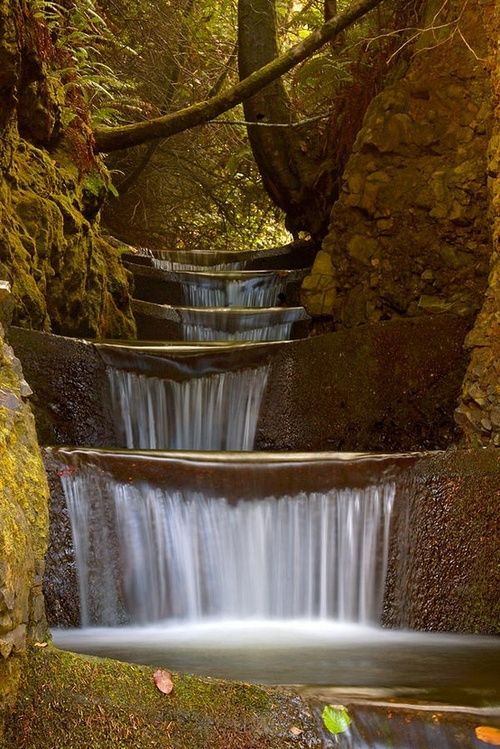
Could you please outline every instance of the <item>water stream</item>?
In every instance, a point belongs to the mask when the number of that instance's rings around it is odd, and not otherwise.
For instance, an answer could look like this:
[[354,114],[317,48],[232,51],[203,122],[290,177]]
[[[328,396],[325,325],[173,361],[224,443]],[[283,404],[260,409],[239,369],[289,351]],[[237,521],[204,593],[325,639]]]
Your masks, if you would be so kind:
[[207,619],[230,620],[315,619],[377,624],[380,617],[386,572],[390,522],[395,493],[394,483],[360,489],[346,489],[235,502],[186,489],[167,489],[142,481],[124,484],[105,474],[85,470],[62,477],[71,523],[80,590],[82,625],[153,622],[160,620],[203,621]]
[[[181,262],[176,261],[159,257],[155,257],[152,259],[153,267],[170,271],[195,271],[199,269],[199,266],[191,263]],[[211,270],[217,271],[238,270],[244,267],[244,263],[240,262],[227,262],[225,263],[220,263],[209,266]]]
[[207,450],[249,450],[253,449],[259,411],[267,380],[268,366],[251,369],[225,372],[192,378],[181,382],[142,375],[109,367],[108,372],[113,410],[118,430],[123,434],[125,445],[129,448]]
[[[228,454],[219,488],[212,482],[212,469],[200,459],[180,453],[176,459],[132,453],[121,460],[119,475],[113,475],[109,455],[59,471],[70,520],[79,590],[82,629],[55,632],[55,642],[63,647],[207,675],[276,684],[306,684],[386,688],[389,692],[421,690],[421,700],[435,698],[453,704],[499,704],[500,649],[496,639],[385,631],[380,628],[394,506],[408,499],[381,461],[378,478],[365,478],[361,461],[345,471],[346,456],[336,461],[330,484],[327,479],[331,457],[296,470],[287,454],[272,456],[267,463],[276,466],[272,492],[267,487],[269,469],[264,459],[261,479]],[[144,449],[252,451],[268,366],[193,376],[179,382],[108,367],[113,414],[128,449]],[[288,340],[295,322],[308,319],[303,308],[273,308],[285,284],[278,273],[263,284],[246,281],[221,285],[186,284],[185,292],[192,307],[175,308],[186,342]],[[458,739],[452,730],[437,731],[424,719],[399,733],[371,710],[339,744],[347,749],[398,749],[476,747],[470,731]],[[187,257],[168,254],[153,259],[156,266],[173,270],[207,269],[211,259],[200,254],[200,264],[192,265]],[[240,263],[221,262],[209,270],[240,268]],[[253,305],[267,305],[269,309],[241,309]],[[224,462],[219,454],[213,464]]]
[[[277,306],[285,295],[288,282],[287,277],[272,273],[258,275],[256,271],[254,274],[241,274],[239,278],[214,274],[210,276],[206,275],[201,278],[192,278],[185,274],[182,283],[184,298],[187,306],[196,305],[203,307],[241,307],[252,308]],[[202,335],[198,340],[204,340]]]
[[293,327],[295,323],[309,319],[302,307],[271,307],[261,308],[229,307],[225,308],[187,307],[177,308],[181,322],[184,340],[201,342],[219,340],[238,341],[267,341],[286,340],[291,337]]

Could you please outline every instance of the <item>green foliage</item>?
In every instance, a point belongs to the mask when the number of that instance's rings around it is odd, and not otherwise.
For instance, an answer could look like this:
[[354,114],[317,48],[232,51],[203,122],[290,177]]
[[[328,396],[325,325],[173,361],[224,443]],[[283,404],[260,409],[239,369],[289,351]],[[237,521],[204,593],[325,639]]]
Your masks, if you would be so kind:
[[[95,124],[113,124],[120,120],[119,110],[112,106],[117,97],[121,97],[133,91],[132,83],[122,76],[104,61],[104,53],[109,54],[109,50],[124,52],[130,55],[136,54],[133,50],[116,39],[104,15],[95,0],[76,0],[64,3],[60,3],[53,0],[36,0],[35,15],[45,22],[51,34],[58,64],[51,73],[61,79],[68,101],[74,101],[75,97],[82,96]],[[72,112],[63,113],[63,123],[68,126],[74,116]]]
[[326,705],[323,710],[322,715],[323,722],[328,731],[332,734],[336,736],[347,731],[352,722],[352,720],[346,708],[342,705]]
[[[132,176],[149,148],[145,147],[111,155],[109,161],[119,193],[119,200],[110,202],[105,217],[109,229],[130,243],[182,248],[244,249],[274,245],[289,241],[290,237],[283,227],[282,217],[263,190],[244,127],[219,125],[199,128],[171,139],[159,145],[144,170],[127,185],[127,178]],[[235,51],[237,21],[236,2],[232,0],[179,0],[159,3],[152,0],[101,0],[103,11],[122,44],[133,48],[137,54],[132,58],[123,53],[117,56],[110,48],[106,62],[116,70],[118,77],[132,79],[138,100],[144,102],[135,111],[120,98],[115,103],[133,122],[152,115],[176,110],[206,98],[217,88],[233,85],[238,79]],[[230,115],[243,120],[241,108]],[[119,189],[125,182],[127,191]]]

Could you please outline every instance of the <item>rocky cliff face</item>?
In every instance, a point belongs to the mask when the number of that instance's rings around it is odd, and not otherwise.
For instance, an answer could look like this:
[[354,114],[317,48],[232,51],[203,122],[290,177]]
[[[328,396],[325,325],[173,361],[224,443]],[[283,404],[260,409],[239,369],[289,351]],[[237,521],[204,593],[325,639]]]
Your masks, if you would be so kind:
[[100,237],[96,217],[106,191],[108,178],[102,165],[92,154],[92,136],[85,118],[85,110],[72,88],[66,85],[61,70],[66,62],[56,50],[57,29],[47,29],[37,3],[0,0],[0,95],[2,103],[0,120],[0,276],[11,280],[15,303],[15,322],[25,326],[71,334],[91,336],[132,336],[134,329],[129,305],[128,278],[118,261],[116,251]]
[[500,447],[500,55],[497,46],[497,32],[500,27],[500,1],[497,0],[491,26],[492,54],[492,75],[494,89],[495,125],[488,152],[488,184],[490,196],[490,207],[489,214],[492,228],[493,244],[489,282],[483,306],[474,326],[466,341],[466,347],[471,351],[471,359],[464,383],[460,403],[456,413],[456,419],[462,427],[469,443],[477,445],[493,444]]
[[[31,391],[23,377],[20,364],[3,337],[4,331],[0,323],[0,586],[0,741],[5,708],[9,707],[15,695],[21,664],[18,656],[23,653],[28,643],[46,638],[46,630],[42,586],[48,527],[48,486],[36,437],[34,421],[26,401]],[[0,288],[0,312],[6,301],[7,290]]]
[[[428,0],[424,26],[444,26],[420,35],[406,75],[373,99],[344,175],[341,197],[333,207],[329,231],[309,277],[304,282],[303,299],[311,314],[332,316],[336,326],[347,327],[398,317],[453,312],[462,315],[477,314],[483,304],[492,254],[491,214],[499,211],[496,176],[498,172],[498,134],[493,136],[492,42],[496,43],[495,0],[476,0],[468,5],[458,0],[446,4],[446,15],[436,15],[442,4]],[[498,341],[494,342],[494,325],[499,313],[498,260],[494,261],[486,301],[468,344],[474,353],[459,412],[460,422],[465,431],[476,435],[475,440],[485,444],[500,440],[498,406],[498,372],[494,372],[496,346],[498,362]],[[489,198],[488,173],[494,198],[492,210]],[[498,225],[495,241],[498,248]]]

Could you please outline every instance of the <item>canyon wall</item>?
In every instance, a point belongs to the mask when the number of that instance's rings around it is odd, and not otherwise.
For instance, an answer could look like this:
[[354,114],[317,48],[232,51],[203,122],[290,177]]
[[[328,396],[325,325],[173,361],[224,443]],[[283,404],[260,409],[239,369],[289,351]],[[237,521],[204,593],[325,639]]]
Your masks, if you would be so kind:
[[3,318],[9,317],[12,307],[9,302],[9,292],[3,283],[0,287],[0,744],[5,710],[10,707],[15,698],[22,661],[21,656],[29,643],[44,640],[47,635],[42,590],[44,563],[48,532],[48,485],[37,441],[33,417],[26,400],[32,392],[23,377],[20,364],[4,337]]
[[480,314],[466,344],[473,354],[456,419],[471,444],[500,444],[499,339],[499,285],[498,252],[500,191],[498,178],[499,136],[494,114],[498,114],[498,77],[497,38],[499,2],[480,0],[468,4],[454,0],[437,16],[442,4],[428,1],[423,25],[429,29],[417,38],[413,55],[405,75],[372,100],[343,177],[341,196],[332,209],[330,227],[311,272],[303,284],[303,301],[312,315],[330,317],[335,327],[349,327],[405,316],[435,315],[446,312],[467,316]]

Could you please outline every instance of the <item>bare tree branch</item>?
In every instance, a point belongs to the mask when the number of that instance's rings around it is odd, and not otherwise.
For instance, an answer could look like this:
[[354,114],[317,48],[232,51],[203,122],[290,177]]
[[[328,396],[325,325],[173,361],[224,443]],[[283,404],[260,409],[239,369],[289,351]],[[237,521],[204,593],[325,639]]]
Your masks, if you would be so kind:
[[292,129],[299,128],[307,124],[324,119],[328,119],[331,115],[331,113],[326,113],[295,122],[290,123],[279,123],[260,121],[235,120],[215,119],[207,123],[209,125],[239,125],[253,127],[282,128],[287,128]]

